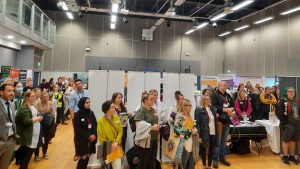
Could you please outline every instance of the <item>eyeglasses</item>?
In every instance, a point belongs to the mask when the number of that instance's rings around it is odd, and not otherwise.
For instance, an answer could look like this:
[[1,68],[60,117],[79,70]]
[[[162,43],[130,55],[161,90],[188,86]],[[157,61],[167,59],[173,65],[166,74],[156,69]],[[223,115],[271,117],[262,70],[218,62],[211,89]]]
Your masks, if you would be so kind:
[[186,104],[188,105],[183,105],[186,106],[193,106],[190,104]]
[[206,100],[212,100],[209,98],[207,99],[203,99]]
[[295,93],[295,91],[286,91],[290,93]]

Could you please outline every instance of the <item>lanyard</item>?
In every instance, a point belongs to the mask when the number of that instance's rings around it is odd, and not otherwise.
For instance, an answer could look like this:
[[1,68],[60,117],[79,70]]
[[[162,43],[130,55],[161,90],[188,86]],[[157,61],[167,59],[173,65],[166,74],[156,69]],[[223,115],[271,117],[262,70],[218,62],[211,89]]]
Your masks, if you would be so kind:
[[79,91],[76,92],[80,100],[84,95],[84,91],[81,97],[80,96],[78,92]]
[[223,100],[223,105],[224,103],[227,104],[228,103],[228,99],[226,95],[225,97],[221,94],[220,94]]

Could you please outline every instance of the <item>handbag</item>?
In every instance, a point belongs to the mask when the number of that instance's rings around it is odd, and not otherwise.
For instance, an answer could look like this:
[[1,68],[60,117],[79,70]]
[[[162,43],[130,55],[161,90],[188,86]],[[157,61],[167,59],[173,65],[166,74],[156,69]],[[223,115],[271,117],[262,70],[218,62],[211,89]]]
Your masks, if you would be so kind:
[[173,160],[175,160],[176,155],[177,151],[180,141],[180,136],[178,136],[174,133],[171,133],[169,138],[167,144],[165,151],[165,155],[169,158]]
[[159,129],[160,135],[164,140],[168,141],[170,136],[170,127],[169,123],[168,123],[161,125],[161,127]]
[[124,154],[122,149],[119,145],[117,149],[113,151],[109,154],[107,156],[106,162],[107,164],[119,158],[123,157],[123,153]]
[[[119,158],[123,157],[123,153],[124,154],[122,149],[119,145],[116,150],[112,151],[107,155],[106,159],[106,163],[109,163]],[[115,125],[109,120],[107,120],[109,123],[113,128],[117,134],[118,136],[118,131]]]

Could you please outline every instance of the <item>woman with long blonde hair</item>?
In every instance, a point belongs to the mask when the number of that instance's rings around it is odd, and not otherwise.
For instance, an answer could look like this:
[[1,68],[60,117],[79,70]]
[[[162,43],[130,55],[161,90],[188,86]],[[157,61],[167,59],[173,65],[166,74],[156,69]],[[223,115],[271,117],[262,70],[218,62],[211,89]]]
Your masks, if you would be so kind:
[[36,101],[36,96],[34,92],[32,91],[27,91],[24,95],[23,103],[22,104],[17,112],[16,119],[16,124],[17,134],[20,136],[17,141],[17,144],[21,146],[16,152],[16,161],[20,163],[20,169],[27,169],[32,155],[34,150],[35,149],[36,149],[39,141],[40,131],[40,123],[43,119],[43,117],[42,116],[38,116],[38,113],[34,105]]

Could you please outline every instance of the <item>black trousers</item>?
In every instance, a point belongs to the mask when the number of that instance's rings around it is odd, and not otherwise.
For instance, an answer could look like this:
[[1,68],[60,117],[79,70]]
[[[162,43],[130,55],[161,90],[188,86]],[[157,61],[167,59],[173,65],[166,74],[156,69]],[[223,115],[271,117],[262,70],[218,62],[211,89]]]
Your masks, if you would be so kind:
[[20,161],[20,168],[18,169],[27,169],[28,167],[28,165],[32,156],[34,149],[28,147],[24,145],[23,145],[15,152],[16,160]]
[[[45,139],[45,143],[43,144],[42,149],[43,155],[47,154],[48,147],[49,141],[50,140]],[[40,147],[38,146],[34,151],[35,156],[39,156],[39,151]]]
[[122,147],[124,152],[127,152],[125,150],[127,135],[127,127],[123,127],[123,131],[122,140]]
[[144,148],[138,147],[139,157],[139,163],[137,168],[140,169],[156,169],[156,160],[158,144],[157,145],[157,140],[151,140],[150,147],[151,148]]
[[[209,140],[209,147],[203,147],[204,146],[200,145],[200,153],[202,161],[203,166],[206,166],[206,162],[208,161],[208,166],[210,167],[212,164],[214,150],[216,146],[217,140],[217,136],[215,135],[210,135]],[[208,158],[206,158],[206,149],[208,148]]]
[[64,108],[63,107],[61,108],[57,108],[57,117],[56,122],[57,124],[62,123],[64,123]]
[[89,157],[88,157],[85,159],[80,158],[77,164],[77,168],[75,169],[87,169],[87,166],[89,161]]

